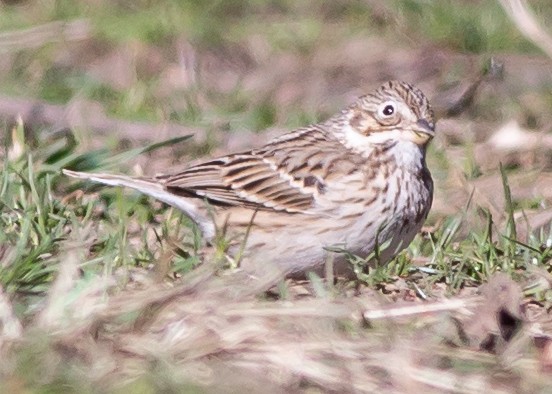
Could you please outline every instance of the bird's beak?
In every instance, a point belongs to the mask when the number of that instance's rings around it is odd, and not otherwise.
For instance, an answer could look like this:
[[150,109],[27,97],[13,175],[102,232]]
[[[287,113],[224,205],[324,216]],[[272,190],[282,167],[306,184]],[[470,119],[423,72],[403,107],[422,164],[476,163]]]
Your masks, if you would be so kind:
[[415,143],[419,145],[424,145],[432,139],[435,135],[435,126],[433,122],[429,122],[425,119],[419,119],[416,123],[412,130],[413,134],[412,138]]

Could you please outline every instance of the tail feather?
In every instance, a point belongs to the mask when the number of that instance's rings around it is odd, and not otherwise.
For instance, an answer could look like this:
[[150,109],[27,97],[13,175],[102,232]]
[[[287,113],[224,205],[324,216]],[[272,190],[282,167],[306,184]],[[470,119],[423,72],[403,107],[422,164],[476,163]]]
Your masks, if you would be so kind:
[[163,185],[153,180],[134,178],[123,175],[78,172],[65,169],[61,170],[65,175],[76,178],[89,180],[111,186],[127,187],[138,191],[174,207],[182,211],[194,221],[199,227],[207,240],[211,239],[215,234],[215,227],[213,222],[204,209],[200,209],[203,202],[199,199],[195,200],[177,195],[166,190]]

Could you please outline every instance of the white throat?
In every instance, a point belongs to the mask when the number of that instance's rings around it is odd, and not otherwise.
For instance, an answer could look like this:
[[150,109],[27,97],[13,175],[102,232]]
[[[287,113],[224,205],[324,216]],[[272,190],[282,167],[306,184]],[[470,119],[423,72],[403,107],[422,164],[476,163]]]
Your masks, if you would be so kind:
[[388,130],[384,132],[373,133],[366,136],[359,133],[349,125],[343,128],[343,132],[339,139],[349,149],[351,149],[365,157],[369,157],[374,150],[376,146],[381,146],[382,144],[395,142],[394,146],[390,148],[389,152],[395,156],[397,165],[409,167],[413,169],[421,169],[423,166],[425,153],[424,148],[416,144],[408,139],[404,138],[404,131],[398,130]]

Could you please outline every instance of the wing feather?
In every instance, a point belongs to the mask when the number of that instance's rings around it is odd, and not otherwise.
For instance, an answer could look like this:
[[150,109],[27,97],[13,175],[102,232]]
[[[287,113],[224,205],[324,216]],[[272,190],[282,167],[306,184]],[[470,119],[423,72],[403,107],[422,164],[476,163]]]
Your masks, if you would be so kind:
[[[219,204],[241,206],[264,210],[274,210],[292,212],[305,212],[315,204],[315,195],[321,191],[322,174],[317,175],[321,169],[325,169],[324,157],[338,155],[344,157],[344,147],[318,126],[311,126],[278,138],[261,149],[227,156],[196,165],[175,174],[163,175],[155,178],[172,192],[205,198],[215,205]],[[314,174],[321,181],[313,186],[312,178]]]

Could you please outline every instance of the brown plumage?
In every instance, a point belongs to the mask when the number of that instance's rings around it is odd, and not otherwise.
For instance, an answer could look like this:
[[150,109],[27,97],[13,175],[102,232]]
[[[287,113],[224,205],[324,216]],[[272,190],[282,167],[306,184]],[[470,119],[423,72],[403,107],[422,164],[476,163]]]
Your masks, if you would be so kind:
[[[425,220],[431,205],[433,188],[431,177],[425,162],[425,149],[434,134],[433,113],[426,98],[420,90],[404,82],[390,81],[326,121],[293,131],[273,140],[263,147],[206,161],[176,173],[161,175],[148,179],[139,179],[118,175],[81,173],[63,170],[68,175],[116,186],[131,187],[184,211],[199,225],[207,241],[212,240],[223,225],[230,231],[225,235],[233,240],[227,252],[230,259],[240,253],[241,266],[251,274],[262,275],[267,272],[277,272],[283,275],[320,269],[325,263],[329,247],[338,246],[363,257],[373,253],[376,244],[390,243],[380,256],[381,262],[386,262],[408,245]],[[343,256],[337,256],[336,267],[343,266]]]

